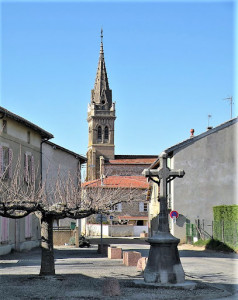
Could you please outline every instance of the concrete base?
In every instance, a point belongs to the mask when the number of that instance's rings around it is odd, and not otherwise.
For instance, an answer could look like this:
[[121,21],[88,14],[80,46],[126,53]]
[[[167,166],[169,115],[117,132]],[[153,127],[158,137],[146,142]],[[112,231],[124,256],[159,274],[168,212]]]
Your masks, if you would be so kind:
[[20,247],[19,251],[23,251],[27,250],[28,251],[36,247],[39,247],[40,245],[40,241],[36,241],[36,240],[34,241],[28,241],[20,243]]
[[177,289],[192,290],[196,288],[197,284],[196,282],[190,281],[185,281],[182,283],[171,284],[171,283],[164,284],[158,283],[148,283],[143,280],[143,278],[141,279],[134,280],[134,284],[138,287],[153,288],[160,288]]
[[179,255],[177,247],[179,240],[173,236],[168,232],[159,232],[147,241],[151,244],[148,260],[144,273],[144,278],[145,282],[149,283],[168,284],[179,284],[185,282],[185,275],[181,264]]
[[0,248],[0,256],[3,255],[5,255],[11,252],[12,248],[11,245],[1,245]]

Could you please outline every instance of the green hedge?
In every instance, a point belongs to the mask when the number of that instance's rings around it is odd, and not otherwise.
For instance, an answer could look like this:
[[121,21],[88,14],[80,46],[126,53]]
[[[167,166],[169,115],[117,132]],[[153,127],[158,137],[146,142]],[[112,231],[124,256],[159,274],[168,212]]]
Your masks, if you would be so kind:
[[238,248],[238,205],[223,205],[221,206],[217,206],[213,207],[214,220],[213,225],[213,235],[214,239],[216,239],[232,247]]
[[214,222],[215,221],[237,221],[238,223],[238,205],[220,205],[222,206],[217,206],[213,207]]

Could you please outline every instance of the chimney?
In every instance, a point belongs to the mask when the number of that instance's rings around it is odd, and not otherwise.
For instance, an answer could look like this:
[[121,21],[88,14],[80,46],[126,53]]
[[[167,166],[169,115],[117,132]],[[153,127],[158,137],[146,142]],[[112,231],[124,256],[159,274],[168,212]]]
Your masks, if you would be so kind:
[[191,129],[190,132],[191,133],[190,138],[193,138],[194,136],[194,129]]

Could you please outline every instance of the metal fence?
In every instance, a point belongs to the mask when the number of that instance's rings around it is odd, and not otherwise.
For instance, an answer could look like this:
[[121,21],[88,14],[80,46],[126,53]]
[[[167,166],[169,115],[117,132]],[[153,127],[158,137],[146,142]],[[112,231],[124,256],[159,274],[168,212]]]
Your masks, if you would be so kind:
[[230,246],[238,248],[238,221],[209,221],[197,219],[193,224],[191,223],[187,223],[186,226],[186,239],[187,243],[191,243],[199,239],[204,239],[202,240],[210,239],[212,238],[220,241]]
[[213,221],[213,238],[222,242],[228,245],[233,247],[238,248],[238,221],[227,221],[221,220],[223,221]]

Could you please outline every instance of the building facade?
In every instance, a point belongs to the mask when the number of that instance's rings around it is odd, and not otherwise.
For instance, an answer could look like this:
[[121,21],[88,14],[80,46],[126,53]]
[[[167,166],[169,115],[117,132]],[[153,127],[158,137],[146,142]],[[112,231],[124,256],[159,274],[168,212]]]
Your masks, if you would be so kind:
[[[0,106],[0,178],[6,182],[6,185],[12,179],[17,168],[19,170],[25,185],[35,182],[37,186],[41,178],[41,161],[42,141],[52,138],[54,136],[34,124],[11,112]],[[0,217],[0,255],[8,253],[13,249],[19,251],[32,248],[40,245],[40,228],[38,220],[34,214],[31,214],[26,217],[21,219],[11,219]]]
[[[168,155],[168,166],[172,169],[183,169],[186,175],[181,179],[175,179],[169,183],[168,205],[170,210],[174,210],[178,212],[179,216],[175,224],[170,218],[170,226],[172,234],[181,239],[181,242],[185,242],[187,237],[186,230],[190,224],[194,224],[194,227],[199,223],[205,234],[212,235],[213,206],[237,204],[237,117],[205,132],[197,136],[192,135],[189,139],[182,142],[165,150]],[[158,185],[153,182],[149,213],[152,230],[151,234],[158,229],[159,195]],[[159,167],[159,159],[149,168],[155,169]]]
[[[42,145],[42,181],[46,183],[47,189],[50,192],[56,185],[57,180],[59,175],[61,180],[71,180],[74,186],[80,189],[81,185],[81,170],[82,164],[86,163],[86,158],[76,153],[56,144],[49,141],[45,141]],[[67,218],[63,219],[55,220],[54,227],[66,227],[70,228],[71,223],[77,223],[76,220]]]

